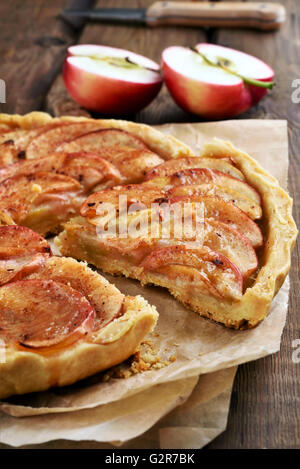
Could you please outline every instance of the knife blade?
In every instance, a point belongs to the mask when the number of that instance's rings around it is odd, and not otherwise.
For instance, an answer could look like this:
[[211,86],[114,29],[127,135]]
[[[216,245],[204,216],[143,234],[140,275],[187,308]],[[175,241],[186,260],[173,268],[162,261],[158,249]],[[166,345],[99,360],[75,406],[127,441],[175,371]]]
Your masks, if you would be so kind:
[[265,30],[270,30],[277,29],[284,22],[286,14],[284,6],[278,3],[250,2],[185,2],[164,1],[160,2],[156,2],[148,8],[105,8],[82,10],[65,10],[63,14],[65,18],[79,17],[84,19],[105,22],[110,22],[120,24],[143,24],[149,26],[162,26],[175,25],[209,27],[247,27]]

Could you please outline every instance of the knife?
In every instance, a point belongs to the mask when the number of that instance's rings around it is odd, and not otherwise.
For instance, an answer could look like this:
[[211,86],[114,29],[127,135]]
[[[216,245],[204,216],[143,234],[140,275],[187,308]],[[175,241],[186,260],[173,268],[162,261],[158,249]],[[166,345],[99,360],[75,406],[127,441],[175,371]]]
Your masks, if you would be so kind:
[[284,21],[286,16],[284,6],[278,3],[250,2],[185,2],[163,1],[161,2],[156,2],[148,8],[105,8],[82,10],[65,10],[63,15],[66,19],[74,17],[103,22],[111,22],[119,24],[143,24],[149,26],[162,26],[175,25],[209,27],[247,27],[265,30],[273,30],[279,28]]

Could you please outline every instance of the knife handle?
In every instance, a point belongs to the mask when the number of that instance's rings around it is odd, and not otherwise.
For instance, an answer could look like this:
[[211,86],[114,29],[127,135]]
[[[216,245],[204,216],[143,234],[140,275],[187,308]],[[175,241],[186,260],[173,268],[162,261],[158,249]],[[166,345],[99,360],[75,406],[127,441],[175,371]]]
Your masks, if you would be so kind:
[[187,26],[216,27],[247,27],[265,30],[271,30],[279,28],[285,19],[285,8],[280,3],[248,2],[184,2],[163,1],[156,2],[147,9],[146,16],[146,22],[148,26],[182,25]]

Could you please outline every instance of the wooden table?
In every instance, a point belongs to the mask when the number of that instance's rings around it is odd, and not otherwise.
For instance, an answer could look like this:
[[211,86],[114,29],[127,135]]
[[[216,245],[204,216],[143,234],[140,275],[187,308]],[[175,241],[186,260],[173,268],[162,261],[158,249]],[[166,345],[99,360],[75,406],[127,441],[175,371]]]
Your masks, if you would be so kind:
[[[257,56],[271,65],[276,71],[276,87],[261,103],[240,118],[288,119],[289,125],[290,162],[289,181],[289,190],[294,199],[294,214],[299,227],[300,222],[300,105],[291,101],[293,79],[300,79],[300,6],[298,0],[281,1],[287,8],[287,21],[279,32],[263,32],[248,30],[202,29],[177,27],[150,29],[142,27],[89,24],[83,27],[79,24],[69,26],[58,16],[63,8],[93,5],[91,0],[75,0],[71,1],[55,0],[14,0],[14,2],[0,2],[0,78],[5,80],[7,87],[7,103],[0,106],[3,113],[24,113],[34,110],[46,110],[54,115],[69,114],[78,115],[87,113],[75,104],[67,95],[60,76],[61,68],[66,49],[72,43],[95,43],[127,48],[158,61],[162,50],[169,45],[180,45],[189,46],[202,41],[211,42],[239,49]],[[294,250],[292,261],[290,303],[288,321],[284,331],[281,352],[239,367],[233,390],[227,430],[206,448],[300,448],[300,365],[292,362],[293,349],[292,342],[300,338],[299,243]],[[151,124],[194,121],[198,120],[186,114],[176,106],[164,88],[156,100],[146,109],[137,115],[127,117],[136,121]],[[138,7],[150,5],[152,0],[99,0],[96,4],[103,7]],[[97,448],[97,443],[56,441],[39,446],[43,448]]]

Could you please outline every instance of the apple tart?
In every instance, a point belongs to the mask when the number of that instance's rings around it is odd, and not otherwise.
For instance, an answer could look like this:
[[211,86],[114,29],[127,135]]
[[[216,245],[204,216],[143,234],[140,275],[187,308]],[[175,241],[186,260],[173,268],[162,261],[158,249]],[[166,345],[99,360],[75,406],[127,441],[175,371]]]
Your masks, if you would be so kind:
[[44,390],[54,386],[61,386],[69,384],[120,363],[134,353],[145,336],[155,325],[158,315],[156,309],[152,307],[140,296],[135,297],[125,296],[114,286],[84,263],[68,258],[52,256],[50,247],[45,239],[27,227],[15,225],[0,226],[1,251],[0,260],[0,333],[1,347],[5,359],[0,361],[0,399],[12,395]]
[[[25,116],[0,115],[3,132],[0,136],[1,163],[0,178],[0,216],[3,223],[24,225],[42,234],[61,231],[55,240],[63,255],[86,261],[111,274],[121,274],[140,280],[142,284],[150,283],[168,288],[171,294],[189,308],[203,316],[237,329],[254,327],[267,315],[272,300],[288,273],[291,255],[297,232],[292,216],[292,200],[273,177],[264,170],[254,159],[225,142],[216,139],[204,147],[200,155],[195,156],[188,146],[145,125],[123,121],[65,117],[53,118],[43,113],[32,113]],[[178,233],[186,218],[188,228]],[[134,236],[128,236],[128,228],[133,228]],[[189,213],[183,212],[186,205]],[[120,198],[123,204],[120,211]]]

